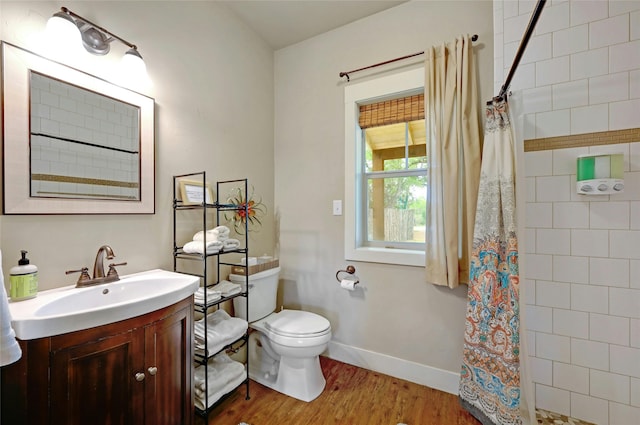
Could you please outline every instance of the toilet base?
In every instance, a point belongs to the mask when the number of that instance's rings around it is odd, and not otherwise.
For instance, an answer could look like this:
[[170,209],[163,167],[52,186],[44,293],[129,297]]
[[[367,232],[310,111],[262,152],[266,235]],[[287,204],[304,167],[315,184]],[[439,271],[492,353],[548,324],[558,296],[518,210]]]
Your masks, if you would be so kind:
[[249,351],[250,355],[249,364],[249,378],[265,386],[284,394],[302,401],[309,402],[318,397],[324,390],[326,382],[321,369],[318,355],[308,358],[293,358],[280,356],[279,360],[275,359],[257,342],[259,338],[254,332],[249,339]]

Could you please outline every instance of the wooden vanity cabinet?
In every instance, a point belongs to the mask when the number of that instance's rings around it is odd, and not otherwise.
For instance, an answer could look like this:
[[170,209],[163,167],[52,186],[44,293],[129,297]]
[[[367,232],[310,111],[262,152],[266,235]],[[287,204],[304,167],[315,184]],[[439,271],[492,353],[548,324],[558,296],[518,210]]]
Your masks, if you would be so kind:
[[9,424],[38,424],[171,425],[193,424],[192,369],[192,352],[193,298],[189,297],[179,303],[145,315],[108,325],[51,337],[20,342],[24,356],[16,363],[2,369],[2,399],[1,422]]

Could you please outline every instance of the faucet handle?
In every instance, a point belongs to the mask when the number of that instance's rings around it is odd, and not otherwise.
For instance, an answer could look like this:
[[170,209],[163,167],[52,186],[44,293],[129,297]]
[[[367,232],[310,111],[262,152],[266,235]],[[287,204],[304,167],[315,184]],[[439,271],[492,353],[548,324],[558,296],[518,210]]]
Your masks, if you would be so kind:
[[91,280],[91,278],[89,274],[88,273],[88,267],[84,267],[78,270],[69,270],[64,273],[66,274],[77,273],[81,273],[78,279],[77,284],[77,285],[81,285],[83,283]]
[[127,262],[123,262],[121,263],[113,263],[109,264],[109,269],[107,275],[107,277],[116,276],[114,277],[118,278],[118,274],[116,269],[114,267],[127,265]]

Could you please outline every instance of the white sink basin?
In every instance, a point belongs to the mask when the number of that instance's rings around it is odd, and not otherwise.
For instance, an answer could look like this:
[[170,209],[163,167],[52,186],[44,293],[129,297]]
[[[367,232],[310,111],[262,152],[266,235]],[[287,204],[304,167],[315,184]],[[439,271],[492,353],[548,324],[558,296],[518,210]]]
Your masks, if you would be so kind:
[[9,308],[12,319],[12,326],[18,338],[24,340],[46,337],[108,324],[148,313],[166,307],[192,295],[199,287],[199,277],[157,269],[120,277],[120,281],[76,289],[75,285],[39,292],[36,298],[23,301],[9,303]]

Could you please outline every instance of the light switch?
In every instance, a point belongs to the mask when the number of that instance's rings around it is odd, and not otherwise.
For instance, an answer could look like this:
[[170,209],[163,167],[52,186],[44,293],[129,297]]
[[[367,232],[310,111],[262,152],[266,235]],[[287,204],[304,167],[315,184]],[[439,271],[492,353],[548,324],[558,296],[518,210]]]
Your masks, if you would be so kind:
[[342,201],[340,200],[333,200],[333,214],[334,216],[338,216],[342,215]]

